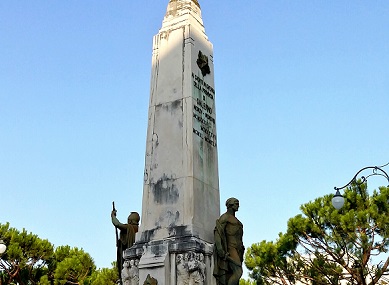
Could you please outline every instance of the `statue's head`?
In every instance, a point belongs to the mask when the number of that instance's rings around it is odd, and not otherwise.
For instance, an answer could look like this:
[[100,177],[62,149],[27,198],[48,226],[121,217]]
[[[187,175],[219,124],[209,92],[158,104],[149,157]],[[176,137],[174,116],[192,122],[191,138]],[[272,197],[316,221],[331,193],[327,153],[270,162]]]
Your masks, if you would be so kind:
[[227,209],[229,209],[233,207],[237,208],[236,209],[236,212],[239,207],[239,200],[233,197],[232,197],[228,199],[227,198],[226,205]]
[[128,224],[137,225],[139,225],[140,217],[138,213],[136,212],[131,212],[131,213],[128,217]]
[[176,262],[179,263],[183,260],[183,254],[177,254],[176,258]]

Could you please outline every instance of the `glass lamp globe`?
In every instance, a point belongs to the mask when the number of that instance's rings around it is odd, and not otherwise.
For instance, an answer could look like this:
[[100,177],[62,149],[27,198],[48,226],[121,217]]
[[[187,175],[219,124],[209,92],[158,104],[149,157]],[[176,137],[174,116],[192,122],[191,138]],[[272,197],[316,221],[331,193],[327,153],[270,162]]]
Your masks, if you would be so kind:
[[336,193],[332,199],[332,205],[338,210],[343,207],[344,203],[344,198],[340,193],[338,189],[336,192]]
[[6,246],[2,240],[0,240],[0,254],[3,254],[6,250]]

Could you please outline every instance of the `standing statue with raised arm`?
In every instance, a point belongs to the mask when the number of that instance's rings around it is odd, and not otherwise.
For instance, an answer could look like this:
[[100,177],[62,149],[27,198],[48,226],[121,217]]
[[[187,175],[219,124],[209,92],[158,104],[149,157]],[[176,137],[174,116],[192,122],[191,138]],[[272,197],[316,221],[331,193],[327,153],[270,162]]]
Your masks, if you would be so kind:
[[[128,223],[124,224],[120,223],[116,216],[116,210],[114,206],[112,211],[111,216],[112,222],[116,229],[120,230],[119,237],[117,234],[117,264],[119,276],[120,280],[121,273],[123,268],[124,259],[123,261],[123,253],[126,249],[131,247],[135,241],[135,235],[138,231],[139,224],[140,218],[139,214],[136,212],[131,212],[128,218]],[[122,282],[119,283],[122,284]]]
[[214,275],[217,280],[217,285],[238,285],[243,272],[242,266],[244,251],[244,247],[242,239],[243,237],[243,225],[235,216],[235,212],[238,211],[239,205],[239,200],[235,198],[229,198],[226,202],[227,211],[216,221],[216,226],[214,231],[215,243],[215,251],[214,256],[215,260]]

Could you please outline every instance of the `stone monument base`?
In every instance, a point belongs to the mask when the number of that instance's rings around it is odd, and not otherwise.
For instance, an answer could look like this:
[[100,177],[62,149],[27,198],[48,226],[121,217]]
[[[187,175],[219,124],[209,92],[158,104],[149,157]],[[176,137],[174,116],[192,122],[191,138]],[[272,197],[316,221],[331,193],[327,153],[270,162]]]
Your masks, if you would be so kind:
[[[216,280],[213,276],[213,244],[205,242],[196,237],[186,237],[167,239],[156,241],[152,241],[145,243],[138,242],[124,252],[124,256],[125,260],[137,267],[136,270],[139,274],[137,279],[141,285],[151,283],[145,281],[151,278],[157,279],[158,285],[216,285]],[[126,285],[125,281],[123,279],[123,285]],[[135,285],[132,282],[127,284]]]

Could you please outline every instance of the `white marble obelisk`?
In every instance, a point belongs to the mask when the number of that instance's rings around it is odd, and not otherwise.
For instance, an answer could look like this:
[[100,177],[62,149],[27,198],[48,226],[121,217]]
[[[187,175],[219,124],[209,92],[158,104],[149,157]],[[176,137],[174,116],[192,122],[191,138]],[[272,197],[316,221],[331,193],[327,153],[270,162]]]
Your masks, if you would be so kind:
[[175,284],[215,284],[212,274],[212,255],[213,233],[215,222],[219,215],[220,204],[219,191],[216,126],[213,48],[205,33],[199,3],[195,0],[170,0],[160,31],[153,39],[152,72],[146,150],[142,212],[140,229],[134,246],[125,253],[126,259],[139,259],[139,283],[143,284],[149,274],[158,281],[158,285]]

